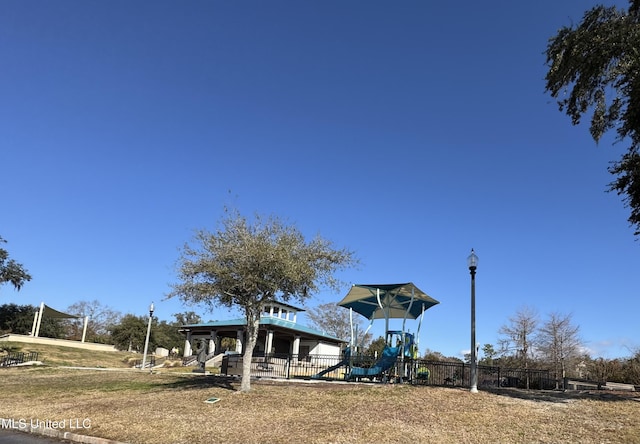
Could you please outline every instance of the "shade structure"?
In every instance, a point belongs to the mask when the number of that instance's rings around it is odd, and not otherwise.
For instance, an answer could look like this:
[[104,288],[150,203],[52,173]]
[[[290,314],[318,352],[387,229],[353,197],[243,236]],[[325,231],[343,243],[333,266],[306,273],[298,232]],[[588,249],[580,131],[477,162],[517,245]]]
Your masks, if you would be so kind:
[[[44,316],[51,318],[62,319],[66,319],[70,318],[77,319],[81,318],[83,316],[74,315],[58,311],[44,304],[42,301],[38,310],[34,315],[34,320],[32,328],[31,335],[38,338],[41,323]],[[85,316],[84,321],[83,334],[82,338],[82,342],[84,342],[85,338],[88,320],[88,316]]]
[[411,283],[389,284],[353,285],[348,293],[337,305],[349,308],[371,320],[376,319],[402,318],[416,319],[427,309],[439,303],[410,282]]
[[74,315],[62,312],[54,309],[46,305],[43,305],[43,317],[62,319],[78,319],[82,318],[82,316]]

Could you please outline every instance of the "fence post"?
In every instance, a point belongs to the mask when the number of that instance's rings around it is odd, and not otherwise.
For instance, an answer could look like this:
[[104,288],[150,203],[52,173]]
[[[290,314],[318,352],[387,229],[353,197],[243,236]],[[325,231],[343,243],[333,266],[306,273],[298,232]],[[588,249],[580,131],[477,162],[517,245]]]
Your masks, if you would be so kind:
[[[465,380],[467,374],[466,370],[467,364],[465,363],[463,363],[463,372],[462,379],[463,377],[462,385],[465,387],[467,387]],[[471,387],[471,374],[470,376],[471,369],[471,365],[469,365],[469,383],[468,387]]]
[[228,369],[229,360],[229,356],[225,354],[222,359],[222,364],[220,370],[221,374],[227,375]]
[[286,379],[290,379],[290,373],[291,375],[290,368],[292,360],[292,356],[291,354],[287,354],[287,358],[285,366],[285,371]]

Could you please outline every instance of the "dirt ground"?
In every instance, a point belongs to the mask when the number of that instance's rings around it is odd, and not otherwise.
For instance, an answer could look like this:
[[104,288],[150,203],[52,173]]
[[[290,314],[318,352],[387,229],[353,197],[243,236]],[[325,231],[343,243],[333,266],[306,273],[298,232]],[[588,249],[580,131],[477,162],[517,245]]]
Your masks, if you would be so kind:
[[[468,389],[397,384],[255,380],[250,393],[240,393],[237,379],[209,375],[179,374],[170,372],[106,371],[51,368],[34,369],[0,369],[0,387],[5,395],[0,406],[0,418],[27,419],[86,419],[90,427],[78,433],[137,444],[260,443],[288,444],[451,443],[640,443],[640,392],[577,392],[531,391],[503,388],[471,394]],[[212,397],[219,398],[219,402],[211,404],[203,402]]]

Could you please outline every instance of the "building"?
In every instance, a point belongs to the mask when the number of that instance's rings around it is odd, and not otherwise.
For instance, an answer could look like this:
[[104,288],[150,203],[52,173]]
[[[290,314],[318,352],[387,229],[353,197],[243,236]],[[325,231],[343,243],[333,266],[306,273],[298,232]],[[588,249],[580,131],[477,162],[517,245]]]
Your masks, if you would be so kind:
[[[349,341],[342,338],[338,338],[315,329],[297,323],[297,314],[305,310],[284,303],[274,302],[266,305],[260,319],[259,333],[253,356],[275,355],[279,354],[296,355],[300,360],[309,355],[340,356],[342,346]],[[208,355],[212,355],[227,351],[239,353],[244,353],[246,319],[235,319],[182,326],[181,331],[185,336],[184,358],[193,355],[192,345],[196,339],[204,339],[208,341]],[[221,338],[231,338],[236,340],[235,350],[221,350]]]

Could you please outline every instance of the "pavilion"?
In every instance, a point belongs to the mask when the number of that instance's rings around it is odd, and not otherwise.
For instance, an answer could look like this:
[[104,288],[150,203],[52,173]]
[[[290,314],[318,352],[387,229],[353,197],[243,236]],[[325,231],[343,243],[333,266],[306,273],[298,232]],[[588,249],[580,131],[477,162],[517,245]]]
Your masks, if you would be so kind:
[[[254,352],[254,356],[259,356],[279,354],[287,354],[298,355],[299,360],[309,355],[340,356],[342,345],[349,342],[342,338],[337,338],[324,332],[297,323],[297,314],[305,310],[285,303],[273,302],[266,305],[260,319],[258,338]],[[179,331],[186,336],[183,356],[188,357],[193,354],[192,345],[196,339],[203,339],[208,340],[208,356],[225,352],[244,353],[246,319],[231,319],[233,320],[214,321],[198,324],[184,325]],[[221,338],[230,338],[235,339],[235,350],[221,350]]]

